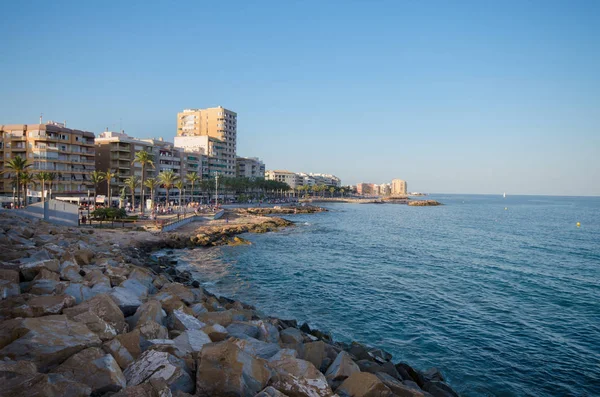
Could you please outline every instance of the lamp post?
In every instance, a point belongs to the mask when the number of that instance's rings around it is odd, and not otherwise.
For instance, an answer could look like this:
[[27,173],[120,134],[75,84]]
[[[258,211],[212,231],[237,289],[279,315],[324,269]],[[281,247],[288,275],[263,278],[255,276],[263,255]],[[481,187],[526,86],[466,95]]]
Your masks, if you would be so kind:
[[87,219],[89,219],[90,215],[90,191],[88,188],[87,193]]
[[13,209],[16,208],[16,189],[17,188],[13,187]]
[[215,173],[215,208],[218,208],[218,180],[219,176],[218,173]]

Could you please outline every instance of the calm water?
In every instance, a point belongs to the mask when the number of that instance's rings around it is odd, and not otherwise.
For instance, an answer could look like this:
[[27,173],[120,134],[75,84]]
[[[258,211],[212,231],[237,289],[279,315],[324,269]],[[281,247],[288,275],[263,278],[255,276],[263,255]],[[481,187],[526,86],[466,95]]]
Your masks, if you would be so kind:
[[600,198],[458,196],[433,196],[447,205],[440,207],[410,207],[403,205],[330,205],[330,213],[290,216],[299,226],[277,233],[244,236],[254,243],[250,246],[178,251],[182,259],[195,266],[209,290],[253,304],[267,314],[306,321],[312,326],[329,331],[339,340],[357,340],[388,349],[395,357],[421,369],[438,366],[450,384],[465,396],[493,395],[498,396],[600,395]]

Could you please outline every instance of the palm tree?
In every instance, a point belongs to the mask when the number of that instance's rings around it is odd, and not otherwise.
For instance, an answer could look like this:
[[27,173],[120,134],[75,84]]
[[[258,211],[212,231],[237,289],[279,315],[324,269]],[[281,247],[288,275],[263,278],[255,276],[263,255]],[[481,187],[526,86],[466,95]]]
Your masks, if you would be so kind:
[[334,188],[336,187],[330,187],[329,189],[332,199],[333,197],[333,195],[336,189]]
[[117,176],[119,170],[115,170],[115,172],[111,172],[109,168],[105,173],[104,175],[107,183],[107,184],[108,206],[111,207],[112,205],[112,200],[111,202],[112,197],[111,192],[111,180]]
[[184,188],[184,183],[182,180],[178,180],[174,185],[179,191],[179,203],[180,209],[183,205],[182,200],[182,192]]
[[141,164],[142,171],[141,180],[141,214],[144,215],[144,195],[145,183],[144,185],[145,177],[145,169],[147,165],[154,168],[153,156],[148,152],[142,150],[135,153],[135,157],[132,164],[137,162]]
[[342,197],[343,199],[344,195],[345,189],[341,188],[340,191]]
[[144,185],[146,187],[150,189],[150,193],[152,202],[153,209],[155,204],[154,198],[154,194],[155,190],[160,184],[160,182],[155,178],[149,178],[145,180]]
[[95,170],[90,175],[90,179],[91,181],[94,185],[94,206],[96,203],[97,191],[99,183],[100,183],[105,179],[105,175],[103,172]]
[[[138,180],[137,176],[133,175],[132,176],[124,180],[124,184],[128,187],[130,188],[132,201],[131,206],[132,212],[135,208],[135,188],[136,188],[138,184]],[[143,202],[142,205],[143,207]]]
[[[17,155],[12,160],[8,161],[5,165],[6,168],[16,173],[16,180],[17,202],[18,206],[20,202],[20,196],[21,178],[22,174],[27,168],[32,165],[27,163],[27,160]],[[5,173],[6,171],[2,172]]]
[[169,189],[171,189],[179,178],[179,176],[172,170],[168,170],[160,173],[158,177],[159,180],[166,190],[166,199],[167,207],[169,204]]
[[199,181],[199,177],[197,173],[195,172],[191,172],[186,175],[187,182],[188,181],[191,185],[191,196],[192,202],[195,202],[194,197],[194,186],[197,181]]
[[28,185],[32,183],[35,185],[36,181],[34,178],[34,176],[27,171],[24,171],[21,176],[21,180],[23,191],[23,203],[25,207],[27,204],[27,191]]
[[36,174],[36,176],[37,180],[41,183],[42,201],[43,202],[47,201],[46,200],[45,193],[45,185],[47,180],[48,182],[48,173],[46,172],[40,172]]
[[52,198],[52,188],[54,181],[58,179],[57,173],[53,172],[49,172],[47,176],[47,178],[49,186],[49,195],[48,199],[51,200]]

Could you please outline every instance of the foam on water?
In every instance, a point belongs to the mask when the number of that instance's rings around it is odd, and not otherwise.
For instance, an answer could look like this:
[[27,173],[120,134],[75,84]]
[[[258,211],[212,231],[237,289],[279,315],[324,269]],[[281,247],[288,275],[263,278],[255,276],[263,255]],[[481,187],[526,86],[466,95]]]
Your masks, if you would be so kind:
[[279,232],[245,236],[253,245],[211,249],[181,250],[176,253],[194,268],[211,291],[253,304],[266,313],[285,318],[295,318],[332,333],[339,340],[358,340],[385,348],[393,354],[395,361],[402,360],[420,369],[436,366],[442,370],[450,384],[465,396],[497,395],[501,396],[598,395],[600,388],[600,198],[456,196],[433,197],[447,205],[440,207],[410,207],[403,205],[331,205],[332,212],[288,217],[302,225]]

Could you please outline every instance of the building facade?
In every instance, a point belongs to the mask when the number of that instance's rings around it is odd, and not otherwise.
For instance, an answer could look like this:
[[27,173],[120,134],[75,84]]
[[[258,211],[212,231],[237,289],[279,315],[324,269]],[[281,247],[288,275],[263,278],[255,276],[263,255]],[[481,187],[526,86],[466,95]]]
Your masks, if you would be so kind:
[[227,147],[224,141],[207,135],[202,136],[175,136],[174,143],[175,147],[180,148],[187,152],[202,154],[205,158],[205,163],[202,168],[201,179],[211,178],[217,175],[232,176],[227,172],[228,162],[228,154]]
[[374,195],[375,193],[375,185],[371,183],[358,183],[356,186],[357,194],[362,195]]
[[198,136],[207,136],[222,141],[224,146],[223,154],[225,161],[225,167],[221,170],[221,174],[225,176],[236,177],[237,119],[237,113],[219,106],[220,107],[201,109],[187,109],[177,114],[177,136],[187,137]]
[[406,196],[407,194],[407,185],[406,181],[399,179],[394,179],[393,181],[392,179],[391,190],[391,194],[394,195],[399,195]]
[[[0,177],[0,194],[13,194],[13,181],[14,175],[5,168],[6,163],[17,156],[22,156],[31,166],[26,170],[32,174],[43,171],[56,173],[56,179],[52,187],[53,193],[83,195],[91,186],[90,175],[95,169],[95,159],[94,136],[92,132],[68,128],[63,123],[49,122],[39,124],[24,124],[0,125],[0,169],[3,173]],[[31,189],[30,196],[41,197],[41,186]]]
[[240,178],[248,178],[252,179],[261,178],[265,178],[265,166],[263,162],[259,158],[255,157],[237,157],[236,162],[236,176]]
[[265,173],[265,179],[269,180],[273,180],[286,183],[290,186],[291,189],[295,189],[300,186],[303,186],[303,179],[300,175],[293,172],[288,171],[284,170],[267,170]]

